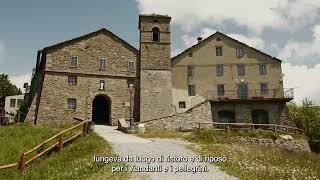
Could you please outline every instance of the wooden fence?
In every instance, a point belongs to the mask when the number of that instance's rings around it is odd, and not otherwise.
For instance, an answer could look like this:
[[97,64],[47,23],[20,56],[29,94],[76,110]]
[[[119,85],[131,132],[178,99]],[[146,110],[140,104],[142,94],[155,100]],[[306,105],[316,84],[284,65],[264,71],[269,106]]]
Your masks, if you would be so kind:
[[301,134],[303,131],[304,130],[294,127],[286,126],[274,124],[262,124],[242,123],[226,123],[206,122],[201,122],[197,124],[199,129],[200,130],[204,128],[203,124],[204,125],[207,127],[209,126],[207,125],[212,125],[211,127],[215,130],[228,130],[226,131],[233,130],[247,130],[254,131],[257,129],[261,129],[266,131],[281,132],[285,132],[297,134]]
[[[64,144],[68,143],[82,134],[84,135],[88,134],[88,123],[91,121],[83,121],[79,123],[65,130],[64,130],[48,139],[31,149],[23,153],[20,157],[20,158],[19,162],[6,165],[0,165],[0,170],[5,169],[16,167],[22,172],[25,170],[26,166],[43,155],[51,150],[52,150],[57,147],[58,151],[62,151]],[[64,135],[69,132],[80,126],[83,126],[82,131],[75,134],[70,137],[71,138],[65,139]],[[56,142],[50,146],[40,152],[37,151],[39,151],[44,145],[48,144],[56,139]],[[28,159],[28,155],[36,151],[38,152],[38,153],[32,157]]]

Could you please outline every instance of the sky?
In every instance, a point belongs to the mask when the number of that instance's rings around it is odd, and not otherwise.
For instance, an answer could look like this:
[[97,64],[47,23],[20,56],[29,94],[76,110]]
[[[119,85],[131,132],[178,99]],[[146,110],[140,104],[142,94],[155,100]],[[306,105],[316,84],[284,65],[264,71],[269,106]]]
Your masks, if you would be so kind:
[[36,0],[0,0],[0,73],[9,74],[10,78],[18,87],[22,87],[24,82],[30,81],[32,69],[35,65],[37,51],[43,48],[105,27],[138,49],[139,45],[138,15],[142,13],[157,13],[172,16],[171,29],[172,44],[171,49],[173,56],[184,50],[197,42],[196,38],[200,36],[205,38],[217,31],[220,31],[266,53],[283,60],[282,67],[285,88],[295,88],[295,102],[300,103],[305,97],[320,105],[320,0],[243,0],[239,1],[229,0],[222,1],[218,0],[130,0]]

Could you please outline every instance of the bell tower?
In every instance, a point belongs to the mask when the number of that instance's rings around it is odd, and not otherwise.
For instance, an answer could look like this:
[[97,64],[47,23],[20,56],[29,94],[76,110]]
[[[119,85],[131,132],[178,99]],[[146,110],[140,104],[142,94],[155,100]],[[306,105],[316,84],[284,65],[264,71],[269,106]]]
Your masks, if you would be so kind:
[[141,122],[170,115],[173,113],[172,108],[172,81],[171,77],[170,38],[170,25],[171,17],[162,15],[151,14],[149,15],[139,15],[140,44],[140,108],[140,120]]

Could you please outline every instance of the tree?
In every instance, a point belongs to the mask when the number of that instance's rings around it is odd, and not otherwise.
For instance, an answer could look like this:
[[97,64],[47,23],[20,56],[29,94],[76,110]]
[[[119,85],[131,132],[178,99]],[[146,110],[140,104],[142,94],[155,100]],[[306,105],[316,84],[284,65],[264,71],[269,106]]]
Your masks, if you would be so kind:
[[[21,90],[15,86],[15,85],[10,82],[9,77],[7,74],[0,74],[0,97],[6,96],[17,95],[22,94]],[[4,102],[0,102],[0,107],[2,107],[4,106]]]
[[303,129],[310,142],[319,142],[320,140],[320,108],[316,106],[310,101],[306,98],[301,106],[299,106],[294,103],[289,103],[288,106],[290,115],[293,117],[296,123],[299,128]]

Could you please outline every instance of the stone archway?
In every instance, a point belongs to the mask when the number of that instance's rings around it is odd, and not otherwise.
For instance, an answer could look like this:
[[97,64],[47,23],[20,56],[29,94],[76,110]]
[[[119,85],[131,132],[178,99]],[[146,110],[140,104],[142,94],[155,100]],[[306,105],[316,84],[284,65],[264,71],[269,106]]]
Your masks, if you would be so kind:
[[92,121],[96,123],[96,124],[111,125],[111,101],[109,97],[105,95],[98,95],[93,99],[92,106]]

